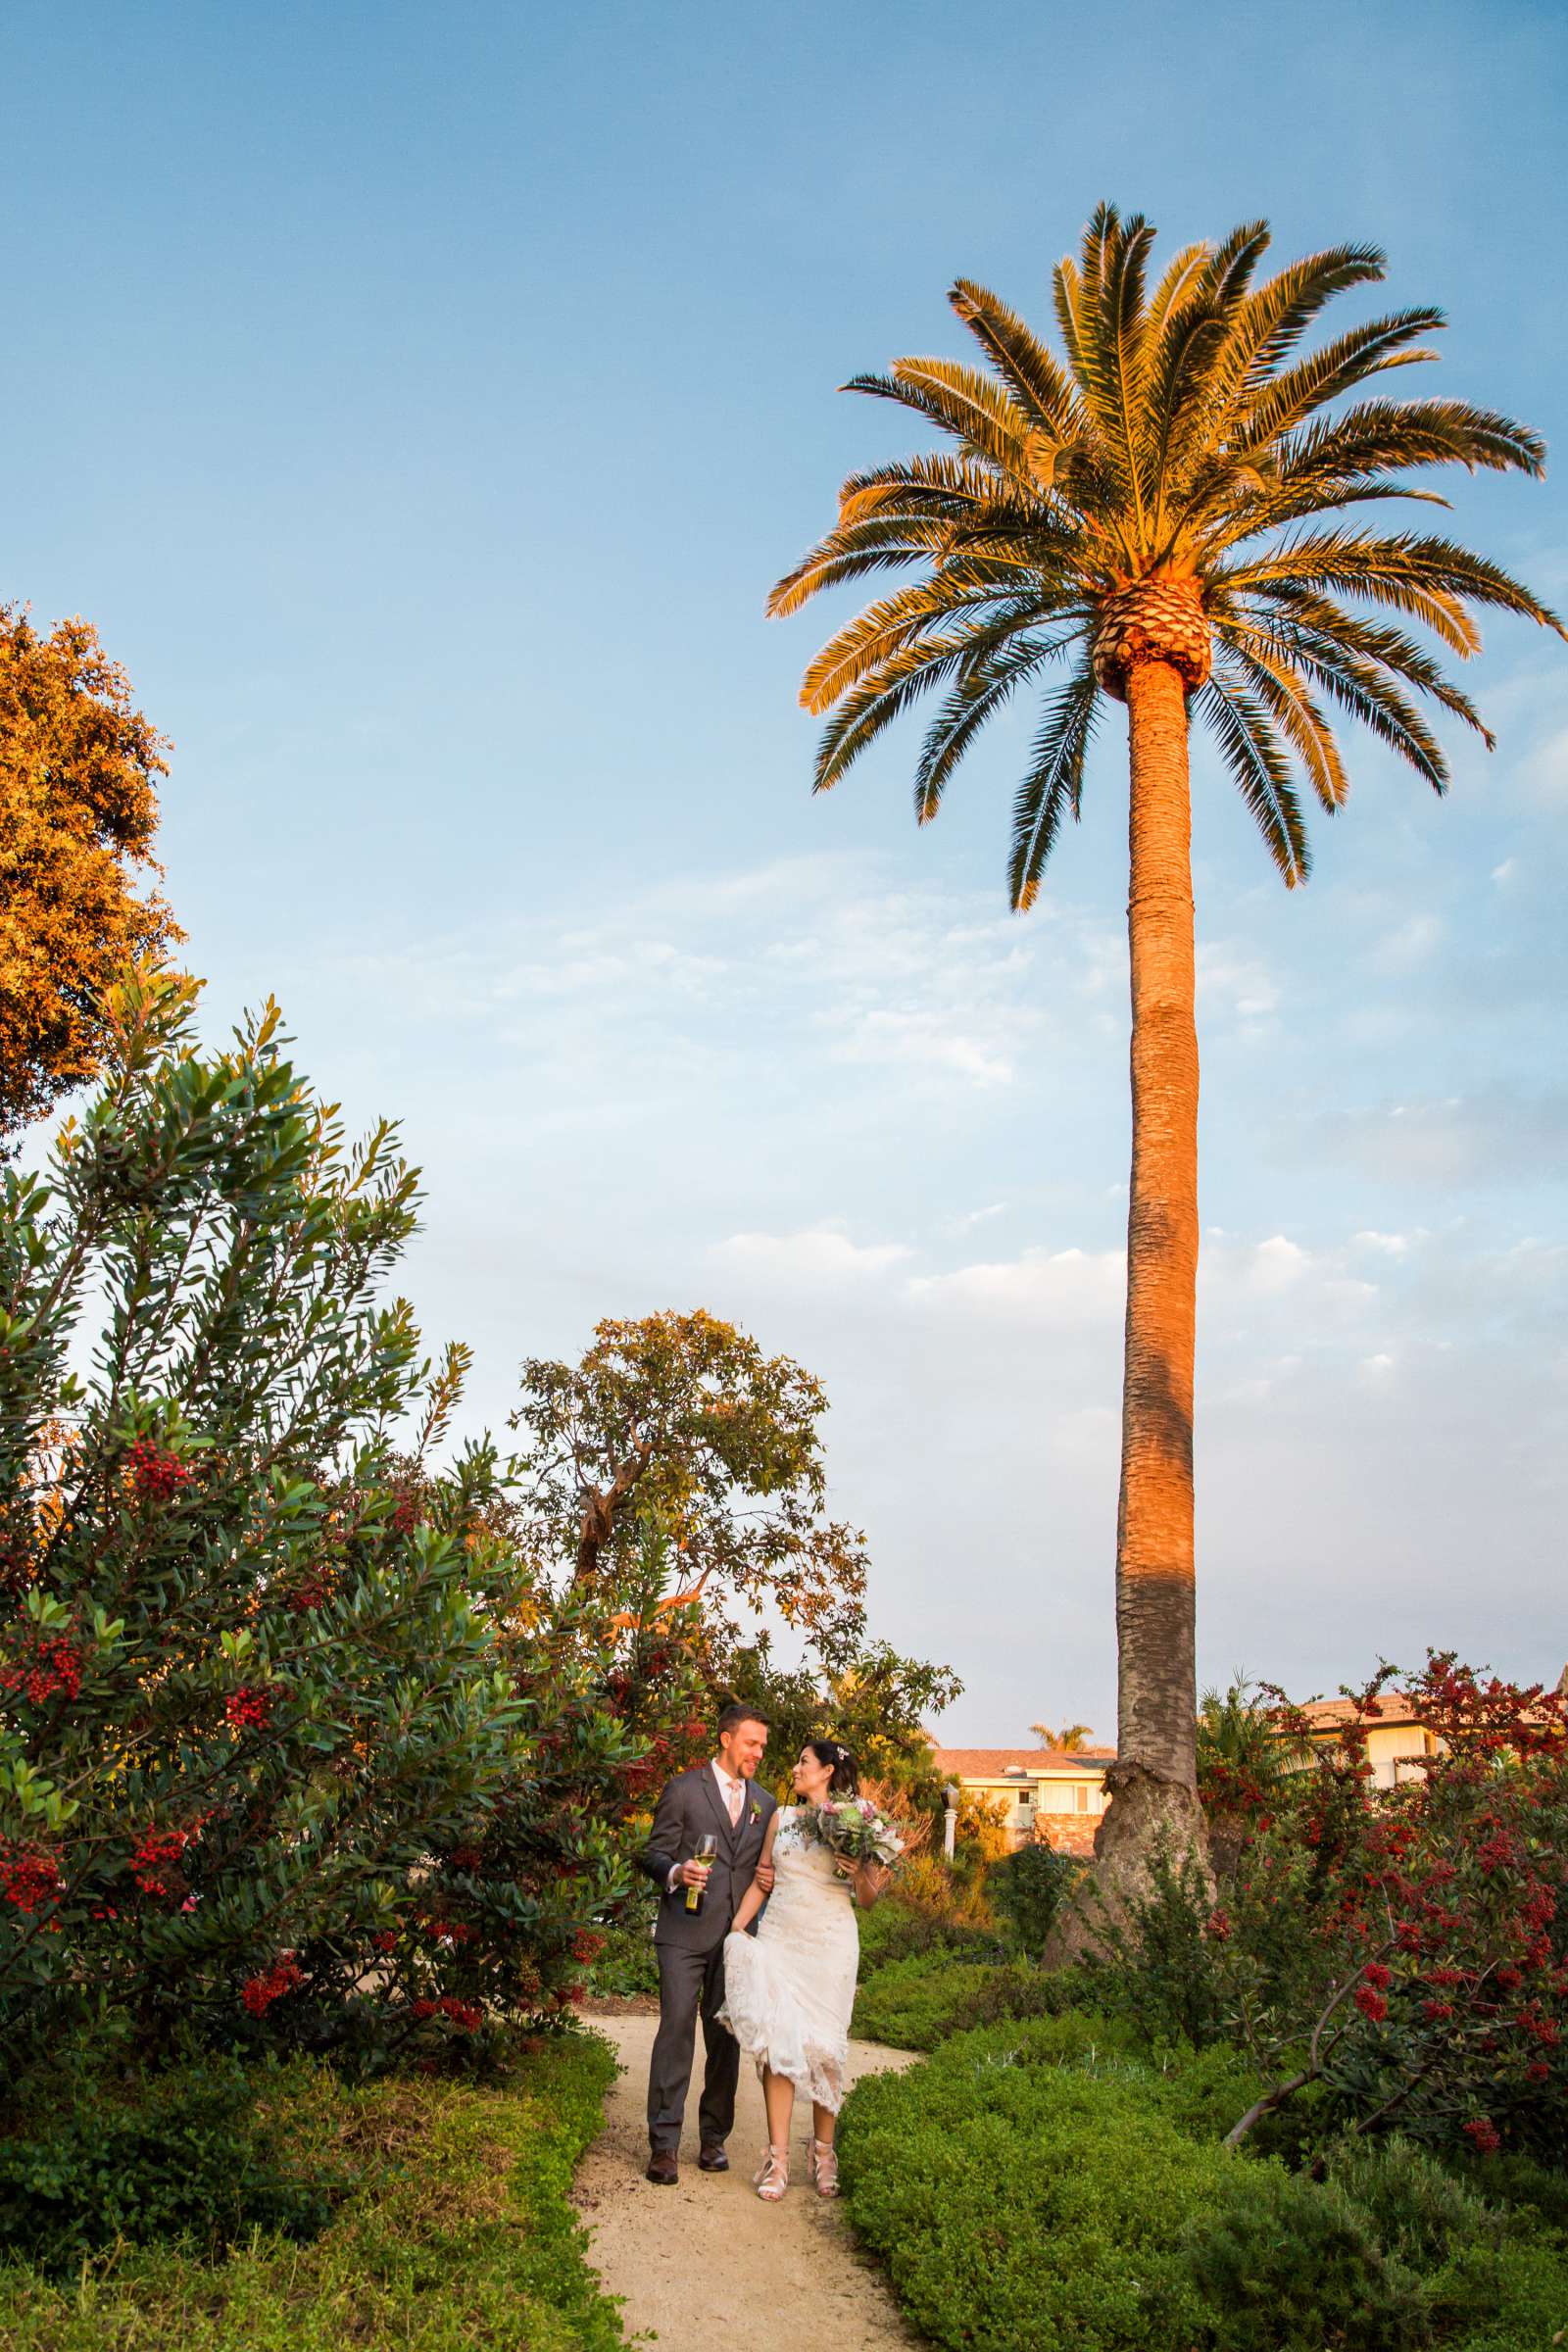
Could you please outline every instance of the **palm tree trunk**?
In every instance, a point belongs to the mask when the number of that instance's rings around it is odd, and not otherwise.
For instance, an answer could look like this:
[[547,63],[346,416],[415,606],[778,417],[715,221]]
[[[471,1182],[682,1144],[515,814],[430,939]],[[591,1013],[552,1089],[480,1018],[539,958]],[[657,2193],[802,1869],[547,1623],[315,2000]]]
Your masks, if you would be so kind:
[[1199,1219],[1197,1191],[1199,1092],[1187,713],[1181,673],[1165,662],[1143,662],[1129,672],[1131,1059],[1132,1128],[1120,1501],[1118,1510],[1116,1602],[1119,1662],[1118,1761],[1189,1790],[1196,1781],[1196,1705],[1193,1417]]

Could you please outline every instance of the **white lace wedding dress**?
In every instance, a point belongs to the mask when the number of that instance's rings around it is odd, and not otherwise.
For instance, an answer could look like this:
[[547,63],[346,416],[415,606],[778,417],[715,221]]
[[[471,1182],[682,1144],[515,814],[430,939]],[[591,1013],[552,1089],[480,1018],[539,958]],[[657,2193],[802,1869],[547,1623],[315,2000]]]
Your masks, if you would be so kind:
[[826,1849],[801,1830],[799,1808],[782,1810],[771,1852],[776,1881],[755,1935],[733,1933],[725,1939],[725,1998],[718,2015],[759,2067],[789,2078],[813,2101],[836,2112],[843,2100],[848,2034],[857,1982],[859,1941],[853,1891]]

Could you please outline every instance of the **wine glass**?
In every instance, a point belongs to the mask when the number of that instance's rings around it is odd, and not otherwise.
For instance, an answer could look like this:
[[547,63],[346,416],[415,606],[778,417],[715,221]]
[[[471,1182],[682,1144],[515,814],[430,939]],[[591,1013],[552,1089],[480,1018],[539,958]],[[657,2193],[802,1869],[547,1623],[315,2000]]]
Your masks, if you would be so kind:
[[[705,1833],[697,1837],[693,1859],[710,1868],[717,1851],[717,1838],[713,1833]],[[686,1908],[692,1912],[700,1910],[706,1888],[706,1884],[702,1886],[688,1886]]]

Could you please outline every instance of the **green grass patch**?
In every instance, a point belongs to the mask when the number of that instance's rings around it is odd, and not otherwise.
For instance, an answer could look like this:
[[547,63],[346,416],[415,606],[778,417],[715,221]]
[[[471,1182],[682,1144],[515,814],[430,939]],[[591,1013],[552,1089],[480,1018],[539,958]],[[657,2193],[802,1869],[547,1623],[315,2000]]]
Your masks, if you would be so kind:
[[263,2095],[266,2109],[305,2173],[347,2181],[328,2228],[309,2245],[258,2231],[218,2262],[177,2246],[117,2248],[90,2260],[69,2283],[53,2283],[16,2262],[0,2267],[0,2340],[9,2352],[351,2352],[386,2345],[402,2352],[468,2352],[483,2345],[513,2352],[618,2352],[624,2341],[617,2315],[585,2263],[585,2235],[566,2202],[575,2163],[599,2129],[616,2059],[602,2038],[579,2034],[544,2041],[495,2084],[408,2076],[351,2087],[325,2068],[303,2061],[284,2070]]

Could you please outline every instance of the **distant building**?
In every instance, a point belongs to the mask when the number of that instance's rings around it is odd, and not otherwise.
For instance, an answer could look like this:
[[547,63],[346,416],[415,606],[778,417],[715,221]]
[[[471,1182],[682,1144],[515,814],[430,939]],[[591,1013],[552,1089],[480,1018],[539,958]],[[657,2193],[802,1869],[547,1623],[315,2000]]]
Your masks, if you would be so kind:
[[[1421,1776],[1426,1760],[1443,1752],[1443,1740],[1424,1725],[1411,1694],[1388,1689],[1374,1697],[1360,1716],[1365,1728],[1365,1758],[1372,1768],[1374,1785],[1386,1789]],[[1309,1701],[1299,1709],[1309,1725],[1309,1736],[1314,1745],[1328,1745],[1357,1720],[1360,1711],[1350,1699],[1342,1697]],[[1558,1696],[1568,1697],[1568,1669],[1566,1665],[1556,1687]]]
[[[1366,1741],[1365,1756],[1377,1788],[1389,1788],[1421,1776],[1424,1760],[1440,1752],[1440,1740],[1422,1725],[1409,1694],[1387,1690],[1372,1701],[1364,1717]],[[1357,1718],[1357,1709],[1348,1698],[1309,1701],[1298,1710],[1308,1721],[1314,1745],[1329,1745]]]
[[932,1764],[939,1777],[965,1796],[1003,1803],[1009,1841],[1014,1848],[1038,1839],[1063,1851],[1086,1854],[1092,1850],[1095,1827],[1109,1800],[1103,1787],[1105,1769],[1115,1760],[1115,1749],[1099,1747],[1072,1750],[1038,1748],[1003,1749],[945,1748],[932,1741]]

